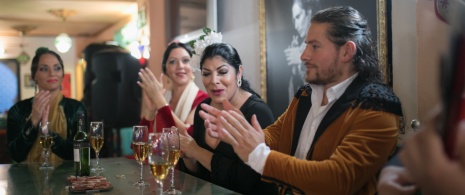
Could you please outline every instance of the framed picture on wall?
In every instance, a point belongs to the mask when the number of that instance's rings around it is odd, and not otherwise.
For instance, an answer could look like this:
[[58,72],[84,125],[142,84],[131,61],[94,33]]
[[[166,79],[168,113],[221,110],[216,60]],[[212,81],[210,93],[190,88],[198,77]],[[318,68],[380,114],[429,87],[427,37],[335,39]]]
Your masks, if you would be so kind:
[[359,11],[367,20],[373,37],[372,38],[377,45],[380,66],[385,77],[386,83],[389,83],[390,73],[388,65],[387,10],[387,0],[364,1],[354,0],[260,0],[260,34],[261,84],[261,92],[262,96],[267,102],[276,117],[280,116],[285,110],[289,104],[298,88],[305,83],[305,65],[300,61],[300,56],[305,47],[304,39],[310,24],[311,16],[321,9],[336,6],[351,6]]
[[31,74],[25,74],[24,77],[24,87],[27,88],[34,88],[35,86],[35,81],[32,79]]

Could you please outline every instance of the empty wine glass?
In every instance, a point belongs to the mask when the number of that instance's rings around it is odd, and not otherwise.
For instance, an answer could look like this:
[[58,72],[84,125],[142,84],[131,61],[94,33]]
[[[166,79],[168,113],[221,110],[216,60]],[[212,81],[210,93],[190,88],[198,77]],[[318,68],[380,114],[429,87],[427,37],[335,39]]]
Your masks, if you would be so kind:
[[50,149],[53,142],[53,138],[50,134],[48,127],[48,123],[49,124],[47,121],[44,125],[42,122],[39,125],[39,138],[40,144],[42,148],[42,157],[44,158],[44,162],[39,168],[40,170],[44,170],[53,169],[53,167],[49,162]]
[[175,189],[174,182],[174,168],[176,165],[178,161],[181,154],[180,147],[180,139],[178,130],[175,126],[170,128],[163,128],[162,130],[166,135],[168,140],[169,148],[170,153],[169,160],[171,175],[170,187],[169,188],[165,193],[166,194],[174,195],[175,194],[182,194],[180,190]]
[[103,122],[91,122],[90,125],[90,137],[91,145],[95,152],[96,156],[96,165],[91,170],[92,172],[97,173],[103,172],[104,170],[103,168],[99,166],[99,152],[101,149],[104,143],[104,137]]
[[140,187],[145,186],[150,184],[144,182],[143,177],[143,163],[147,157],[148,149],[148,141],[149,137],[148,130],[147,126],[133,126],[132,143],[132,147],[134,154],[135,159],[137,160],[140,165],[140,180],[134,184],[135,186]]
[[170,153],[168,139],[167,141],[166,133],[152,133],[149,146],[149,152],[148,159],[150,167],[151,173],[158,185],[158,189],[159,193],[157,194],[162,194],[163,190],[163,185],[162,181],[167,177],[170,165],[169,160]]

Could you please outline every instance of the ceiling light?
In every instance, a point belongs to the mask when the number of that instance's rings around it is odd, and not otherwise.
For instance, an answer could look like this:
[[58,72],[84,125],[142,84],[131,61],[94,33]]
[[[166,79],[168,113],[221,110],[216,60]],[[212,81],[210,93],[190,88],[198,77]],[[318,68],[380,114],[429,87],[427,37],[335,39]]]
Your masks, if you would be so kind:
[[29,54],[25,52],[24,47],[24,38],[28,32],[37,28],[36,26],[28,25],[20,25],[18,26],[13,26],[12,28],[18,31],[19,31],[19,35],[21,38],[21,45],[20,43],[21,52],[16,58],[17,61],[21,64],[27,64],[25,63],[29,62],[30,58]]
[[69,51],[72,46],[72,40],[69,36],[69,35],[65,33],[62,33],[56,37],[54,43],[55,46],[57,50],[61,53],[65,53]]
[[[55,46],[57,50],[61,53],[65,53],[69,51],[72,46],[73,45],[72,40],[68,34],[64,32],[63,32],[55,38],[54,43]],[[55,16],[59,17],[64,23],[68,17],[76,14],[77,12],[73,10],[63,9],[57,9],[53,10],[49,10],[48,12]]]

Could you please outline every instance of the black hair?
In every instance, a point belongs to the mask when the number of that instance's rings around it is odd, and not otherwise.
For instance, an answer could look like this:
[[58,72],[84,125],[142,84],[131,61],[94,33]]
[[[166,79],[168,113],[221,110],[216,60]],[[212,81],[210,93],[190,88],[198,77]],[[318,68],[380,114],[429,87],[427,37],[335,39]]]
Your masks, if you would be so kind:
[[367,21],[357,10],[349,6],[338,6],[325,9],[318,12],[312,17],[312,23],[326,23],[330,25],[327,32],[327,38],[338,47],[342,46],[349,41],[353,41],[356,46],[356,52],[353,59],[355,69],[363,79],[370,82],[383,83],[381,71],[379,68],[378,59],[376,52],[376,45],[372,42],[371,33]]
[[[239,68],[242,64],[240,57],[237,51],[234,47],[229,44],[225,43],[215,43],[206,47],[202,55],[200,62],[200,69],[202,69],[205,60],[207,59],[211,59],[217,56],[219,56],[236,70],[236,75],[238,74]],[[249,82],[243,78],[243,73],[241,77],[242,83],[240,87],[240,88],[244,90],[260,97],[250,86]]]
[[173,42],[167,47],[164,53],[162,61],[162,70],[166,75],[166,63],[170,54],[172,50],[178,48],[182,48],[186,50],[189,54],[190,57],[192,57],[192,50],[188,44],[186,44],[178,42]]
[[50,54],[55,56],[59,62],[59,63],[61,66],[63,72],[64,74],[64,67],[62,58],[55,52],[45,47],[40,47],[36,50],[35,55],[32,60],[31,69],[31,76],[34,81],[35,74],[37,71],[39,63],[40,57],[44,54]]

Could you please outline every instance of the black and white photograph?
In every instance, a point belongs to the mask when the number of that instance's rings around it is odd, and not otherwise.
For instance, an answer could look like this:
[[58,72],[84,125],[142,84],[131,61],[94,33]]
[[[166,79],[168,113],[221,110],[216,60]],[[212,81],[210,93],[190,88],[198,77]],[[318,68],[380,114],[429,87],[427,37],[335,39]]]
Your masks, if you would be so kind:
[[276,117],[282,114],[296,93],[300,86],[306,84],[305,79],[305,66],[299,58],[306,46],[304,41],[306,34],[311,22],[311,17],[320,10],[334,6],[351,6],[360,11],[367,20],[372,34],[372,38],[376,43],[378,38],[377,26],[380,19],[377,12],[379,1],[334,0],[265,0],[264,7],[265,12],[266,40],[266,83],[267,85],[266,92],[267,101]]

